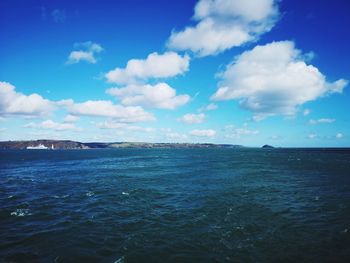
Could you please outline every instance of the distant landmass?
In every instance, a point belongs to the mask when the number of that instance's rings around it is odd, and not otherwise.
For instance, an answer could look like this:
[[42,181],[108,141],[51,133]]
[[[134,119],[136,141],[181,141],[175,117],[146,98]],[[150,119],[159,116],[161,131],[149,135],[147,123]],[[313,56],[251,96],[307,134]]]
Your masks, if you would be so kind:
[[135,142],[115,142],[109,143],[93,142],[85,143],[68,140],[30,140],[28,141],[4,141],[0,142],[0,149],[50,149],[54,150],[59,149],[95,149],[118,148],[240,148],[245,147],[241,145],[223,144],[199,143],[157,143]]
[[262,148],[267,148],[269,149],[276,148],[270,145],[266,145],[268,144],[264,145],[263,144]]

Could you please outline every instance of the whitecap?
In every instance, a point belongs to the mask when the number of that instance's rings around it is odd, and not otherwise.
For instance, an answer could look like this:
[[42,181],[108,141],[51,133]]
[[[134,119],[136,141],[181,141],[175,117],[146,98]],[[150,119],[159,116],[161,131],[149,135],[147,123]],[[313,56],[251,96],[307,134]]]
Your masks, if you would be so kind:
[[122,196],[123,195],[129,196],[129,193],[127,192],[122,192]]
[[13,212],[12,211],[10,215],[12,216],[16,216],[21,217],[32,215],[33,214],[31,214],[29,209],[15,209],[17,210]]
[[57,199],[67,198],[69,195],[67,194],[65,195],[60,195],[62,196],[56,195],[52,196]]
[[124,263],[125,261],[125,256],[120,257],[122,258],[117,259],[114,263]]
[[94,195],[94,192],[90,191],[86,193],[86,196],[90,197]]

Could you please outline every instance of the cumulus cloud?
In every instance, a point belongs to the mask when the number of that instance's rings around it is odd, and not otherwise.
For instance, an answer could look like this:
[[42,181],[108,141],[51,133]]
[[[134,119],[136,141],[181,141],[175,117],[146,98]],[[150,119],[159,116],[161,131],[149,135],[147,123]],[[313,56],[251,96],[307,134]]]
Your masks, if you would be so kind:
[[238,128],[234,130],[234,133],[238,135],[255,135],[259,133],[259,131],[257,130],[251,130],[242,128]]
[[321,97],[334,93],[341,93],[349,81],[342,79],[332,82],[327,82],[325,77],[315,66],[306,64],[303,60],[303,55],[301,51],[295,48],[294,43],[290,41],[282,41],[280,42],[274,42],[261,46],[257,46],[253,49],[245,52],[236,58],[232,63],[227,66],[226,70],[219,75],[221,79],[218,90],[211,98],[216,101],[238,99],[242,107],[253,112],[255,120],[260,120],[267,117],[279,114],[283,115],[292,116],[296,113],[298,106]]
[[72,106],[70,105],[74,104],[74,101],[71,99],[65,99],[61,100],[54,102],[56,106],[65,107]]
[[59,131],[72,130],[76,129],[75,125],[70,123],[58,123],[51,120],[47,120],[40,123],[31,123],[24,125],[25,128],[29,128],[44,129],[49,129]]
[[37,94],[25,95],[15,90],[15,86],[7,82],[0,82],[0,116],[16,115],[20,115],[34,117],[38,117],[46,115],[54,110],[54,104],[50,101]]
[[200,130],[197,129],[190,131],[190,134],[197,137],[214,137],[216,135],[216,131],[211,129],[206,129]]
[[326,118],[323,118],[319,119],[316,120],[312,119],[309,121],[309,124],[313,125],[325,123],[331,123],[335,122],[335,119]]
[[127,84],[145,80],[153,78],[164,78],[173,77],[177,75],[185,73],[189,68],[189,62],[190,60],[188,55],[181,56],[174,52],[166,52],[163,54],[159,54],[155,52],[148,55],[146,59],[132,59],[128,61],[125,68],[116,68],[108,72],[105,76],[108,82],[112,83],[123,84]]
[[[50,119],[47,123],[43,123],[43,125],[51,125],[57,129],[60,127],[70,127],[69,124],[78,120],[80,116],[103,117],[107,117],[119,120],[121,122],[135,122],[156,120],[152,113],[147,112],[140,106],[126,106],[113,104],[111,101],[101,100],[91,100],[80,103],[76,103],[71,99],[56,101],[56,102],[45,99],[37,94],[25,95],[16,91],[14,86],[6,82],[0,82],[0,116],[7,116],[16,115],[32,117],[42,117],[47,115],[57,108],[65,108],[69,114],[64,119],[64,123],[68,125],[58,126],[53,124]],[[178,105],[179,103],[177,98],[173,98],[175,102],[170,101],[175,105]]]
[[73,123],[79,120],[79,117],[78,116],[68,115],[64,118],[64,123]]
[[344,137],[342,133],[337,133],[336,136],[337,139],[342,139]]
[[176,141],[176,142],[180,141],[184,141],[188,139],[188,136],[185,134],[174,131],[170,128],[162,128],[161,131],[162,133],[166,138],[167,139],[171,141]]
[[50,127],[57,127],[54,129],[59,129],[59,127],[70,127],[69,124],[78,120],[80,116],[103,117],[108,117],[117,119],[124,122],[133,122],[155,120],[154,116],[150,113],[146,112],[141,106],[127,107],[120,105],[116,105],[109,101],[100,100],[96,101],[91,100],[81,103],[76,103],[71,99],[54,102],[45,99],[37,94],[25,95],[16,91],[14,86],[6,82],[0,82],[0,116],[19,115],[34,117],[41,117],[50,113],[57,107],[63,107],[67,109],[70,114],[65,117],[64,120],[65,125],[61,126],[56,125],[50,120],[42,124],[41,128]]
[[240,128],[236,127],[233,125],[229,125],[224,128],[226,134],[225,137],[230,138],[240,138],[243,136],[250,136],[259,134],[259,131],[257,130],[253,130],[245,128]]
[[111,88],[106,91],[108,94],[117,97],[123,105],[142,105],[146,107],[150,107],[162,109],[174,109],[185,104],[190,100],[190,96],[185,94],[181,95],[176,95],[176,90],[171,87],[165,83],[159,83],[155,85],[130,84],[125,87],[121,88]]
[[310,139],[314,139],[318,137],[318,135],[314,133],[312,133],[308,135],[309,140]]
[[79,50],[81,51],[72,51],[69,56],[68,59],[67,63],[69,64],[73,64],[77,63],[81,61],[85,61],[92,64],[96,63],[96,60],[93,53],[91,52],[83,51]]
[[207,105],[207,106],[199,108],[198,111],[198,112],[202,112],[216,110],[218,107],[218,105],[214,103],[211,103]]
[[98,61],[95,57],[96,54],[101,52],[103,50],[102,46],[96,43],[90,42],[92,41],[88,41],[86,42],[80,43],[76,43],[74,46],[75,49],[79,49],[80,50],[75,50],[70,53],[67,62],[67,64],[73,64],[78,63],[81,61],[83,61],[94,64]]
[[75,43],[74,46],[75,49],[82,49],[90,51],[90,52],[99,53],[103,51],[103,47],[99,44],[95,43],[91,41],[85,41],[87,42],[83,42]]
[[131,125],[124,123],[112,121],[104,121],[106,122],[97,123],[97,125],[96,126],[102,129],[111,129],[124,130],[140,132],[154,132],[155,130],[154,128],[148,127],[143,127],[139,126]]
[[180,133],[176,132],[167,132],[169,133],[165,133],[166,138],[170,140],[174,140],[178,141],[181,140],[181,141],[189,139],[187,138],[189,137],[185,134]]
[[305,116],[308,116],[311,112],[311,110],[309,109],[305,109],[303,112],[304,117]]
[[208,111],[214,110],[218,108],[217,104],[211,103],[205,107],[205,110]]
[[256,41],[260,35],[271,30],[277,20],[279,13],[277,5],[278,0],[200,0],[195,7],[194,19],[198,23],[194,26],[190,26],[179,32],[173,31],[168,41],[168,47],[177,50],[190,50],[200,56],[204,56],[216,54],[224,51],[233,47],[240,46],[248,42]]
[[180,118],[178,120],[184,123],[189,124],[198,124],[204,122],[205,118],[205,114],[201,113],[199,114],[186,114]]
[[76,116],[104,117],[109,117],[117,120],[121,122],[132,122],[151,121],[156,119],[151,113],[147,112],[140,106],[127,107],[120,105],[114,105],[111,101],[99,100],[94,101],[90,100],[82,103],[75,103],[72,101],[65,101],[65,105],[70,114]]

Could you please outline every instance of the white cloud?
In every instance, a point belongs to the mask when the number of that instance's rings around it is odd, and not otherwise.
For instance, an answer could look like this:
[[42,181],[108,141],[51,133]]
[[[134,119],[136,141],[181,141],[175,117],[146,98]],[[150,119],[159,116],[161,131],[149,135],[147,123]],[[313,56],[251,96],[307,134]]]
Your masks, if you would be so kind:
[[160,131],[164,133],[172,132],[172,129],[170,128],[161,128]]
[[78,116],[68,115],[64,118],[64,122],[67,123],[73,123],[79,120],[79,117]]
[[135,83],[136,82],[153,78],[164,78],[173,77],[177,75],[185,73],[189,68],[189,63],[190,59],[188,55],[181,56],[174,52],[166,52],[163,54],[159,54],[155,52],[148,55],[147,59],[132,59],[128,61],[125,68],[116,68],[108,72],[105,76],[108,82],[112,83],[123,84]]
[[210,104],[206,106],[205,110],[208,111],[214,110],[218,108],[217,104],[211,103]]
[[80,43],[75,43],[74,46],[75,49],[83,49],[91,52],[98,53],[102,52],[103,51],[103,47],[100,44],[92,42],[93,41],[88,41]]
[[218,105],[214,103],[211,103],[207,105],[207,106],[199,108],[198,111],[199,112],[209,111],[216,110],[218,107]]
[[43,116],[48,114],[54,110],[54,106],[52,102],[35,93],[34,94],[26,95],[16,91],[14,86],[7,82],[0,82],[0,116],[15,115],[21,115],[25,116],[38,117]]
[[158,108],[163,109],[174,109],[185,104],[190,100],[190,96],[184,94],[182,95],[176,95],[176,90],[171,87],[165,83],[159,83],[155,85],[141,85],[131,84],[125,87],[121,88],[112,88],[107,90],[106,92],[111,95],[117,97],[123,105],[142,105],[148,107]]
[[295,48],[293,42],[289,41],[283,41],[279,42],[274,42],[261,46],[257,46],[253,49],[245,52],[236,58],[232,63],[228,65],[225,71],[220,74],[221,81],[218,89],[212,97],[213,100],[225,100],[238,99],[242,107],[251,111],[255,114],[254,119],[258,120],[278,114],[291,116],[295,114],[298,107],[306,102],[311,101],[323,96],[334,93],[341,93],[343,89],[347,84],[348,80],[340,79],[332,83],[327,82],[325,76],[315,67],[311,65],[307,65],[302,59],[301,51]]
[[185,134],[180,133],[176,132],[167,132],[169,133],[165,133],[166,138],[170,140],[184,140],[188,139],[188,136]]
[[337,133],[336,136],[337,139],[342,139],[343,138],[343,134],[341,133]]
[[74,101],[71,99],[62,99],[64,100],[60,100],[55,102],[54,101],[55,105],[59,106],[66,107],[70,106],[74,104]]
[[154,132],[155,130],[154,128],[148,127],[144,127],[132,125],[129,125],[125,123],[116,122],[112,121],[104,121],[106,122],[99,123],[98,122],[96,126],[102,129],[113,129],[124,130],[140,132]]
[[126,107],[121,105],[115,105],[110,101],[100,100],[94,101],[90,100],[82,103],[73,103],[71,100],[71,103],[65,101],[65,104],[70,114],[76,116],[106,117],[116,119],[121,122],[133,122],[150,121],[155,120],[154,116],[150,113],[145,111],[141,106]]
[[165,137],[169,140],[172,141],[177,141],[175,142],[183,141],[188,139],[188,136],[185,134],[174,131],[170,128],[162,128],[160,130]]
[[224,128],[226,134],[225,135],[226,138],[241,138],[241,136],[250,136],[259,134],[259,131],[257,130],[253,130],[245,128],[237,128],[233,125],[229,125]]
[[168,41],[168,47],[177,50],[190,50],[201,56],[213,55],[234,47],[240,46],[248,42],[257,40],[260,35],[271,30],[275,23],[279,14],[277,6],[278,1],[272,0],[200,0],[195,7],[194,19],[198,22],[195,26],[186,27],[183,31],[177,32],[173,31]]
[[31,123],[24,125],[25,128],[29,128],[44,129],[49,129],[59,131],[72,130],[76,129],[75,125],[70,123],[58,123],[51,120],[47,120],[40,123]]
[[170,128],[161,128],[160,131],[162,135],[166,137],[166,139],[170,140],[171,141],[177,141],[175,142],[183,141],[188,139],[188,136],[185,134],[174,131]]
[[335,122],[335,119],[323,118],[317,120],[311,119],[309,122],[309,124],[313,125],[317,124],[326,123],[331,123]]
[[69,64],[73,64],[77,63],[81,61],[85,61],[89,63],[95,64],[96,62],[96,60],[93,53],[91,52],[83,51],[79,50],[81,51],[72,51],[69,56],[68,59],[67,63]]
[[201,113],[199,114],[186,114],[180,118],[178,120],[184,123],[189,124],[196,124],[203,123],[205,119],[205,114]]
[[252,130],[240,128],[236,128],[238,129],[235,129],[235,134],[240,135],[255,135],[259,133],[259,131],[257,130]]
[[67,63],[68,64],[74,64],[83,61],[94,64],[98,61],[95,57],[96,54],[101,52],[104,49],[99,44],[89,41],[87,42],[81,43],[77,43],[73,46],[77,49],[80,48],[80,50],[76,50],[71,52],[68,58]]
[[303,112],[304,117],[305,116],[308,116],[311,112],[311,110],[309,109],[305,109]]
[[190,134],[194,136],[201,137],[214,137],[216,135],[216,131],[211,129],[203,130],[196,130],[198,129],[190,131]]
[[314,133],[312,133],[308,135],[309,140],[310,139],[314,139],[318,137],[318,135]]

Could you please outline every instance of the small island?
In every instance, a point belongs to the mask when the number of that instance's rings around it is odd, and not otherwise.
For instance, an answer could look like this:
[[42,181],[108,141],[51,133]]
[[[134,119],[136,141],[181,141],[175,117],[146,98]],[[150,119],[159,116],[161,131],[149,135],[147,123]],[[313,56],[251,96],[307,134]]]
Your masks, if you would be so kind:
[[271,149],[276,148],[270,145],[265,144],[266,145],[264,145],[261,147],[267,149]]

